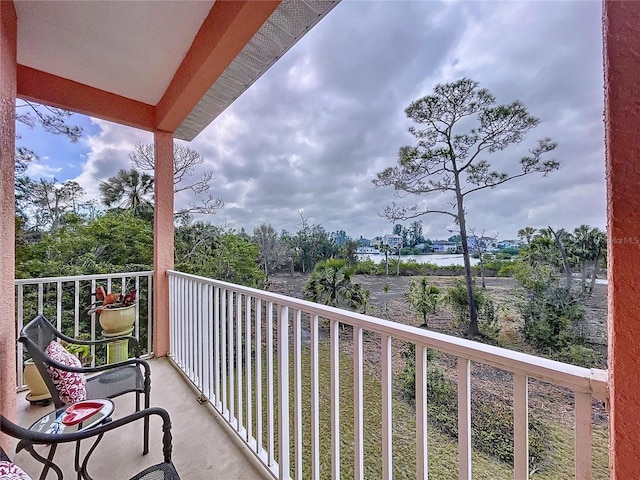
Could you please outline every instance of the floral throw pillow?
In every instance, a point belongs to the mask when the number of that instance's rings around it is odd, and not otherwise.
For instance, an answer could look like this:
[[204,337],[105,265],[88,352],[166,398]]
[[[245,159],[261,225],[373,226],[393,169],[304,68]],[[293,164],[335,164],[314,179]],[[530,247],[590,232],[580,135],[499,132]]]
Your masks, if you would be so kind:
[[[60,400],[66,404],[71,404],[86,399],[86,377],[81,373],[69,372],[57,369],[48,365],[48,370],[59,394]],[[52,341],[47,347],[45,353],[53,360],[66,365],[76,367],[81,367],[81,363],[77,357],[70,353],[58,342]]]
[[0,479],[5,480],[31,480],[31,478],[17,465],[7,461],[0,461]]

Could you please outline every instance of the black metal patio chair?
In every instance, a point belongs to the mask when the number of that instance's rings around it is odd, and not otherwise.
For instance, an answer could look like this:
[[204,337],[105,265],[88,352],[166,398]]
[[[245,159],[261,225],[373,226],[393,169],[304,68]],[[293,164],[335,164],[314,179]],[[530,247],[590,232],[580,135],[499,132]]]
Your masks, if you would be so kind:
[[[22,343],[39,371],[50,392],[56,409],[66,404],[61,397],[55,382],[48,367],[66,372],[70,372],[78,374],[97,374],[86,379],[86,399],[95,399],[114,398],[124,394],[134,392],[136,396],[136,412],[140,410],[140,396],[144,394],[144,408],[148,408],[150,404],[150,389],[151,385],[150,368],[147,362],[140,358],[140,349],[138,340],[131,336],[124,336],[90,341],[70,338],[57,330],[43,315],[39,315],[22,328],[18,341]],[[102,345],[127,338],[135,350],[135,357],[121,362],[94,367],[75,367],[61,363],[49,357],[46,353],[47,348],[51,342],[62,340],[68,343],[84,345]],[[149,430],[149,419],[145,416],[144,424],[143,454],[148,453]]]
[[[51,460],[43,457],[35,451],[34,445],[56,445],[75,442],[95,437],[95,442],[78,465],[77,475],[79,479],[92,480],[88,472],[88,464],[91,456],[98,446],[99,441],[105,433],[140,419],[148,423],[151,415],[159,415],[162,420],[162,428],[163,462],[152,466],[133,476],[130,480],[181,480],[171,460],[172,450],[171,424],[168,412],[162,408],[154,407],[139,411],[118,419],[90,429],[69,433],[40,433],[16,425],[0,414],[0,431],[19,440],[15,451],[26,450],[47,469],[51,469],[56,473],[58,480],[62,480],[64,476],[60,467]],[[123,478],[117,475],[117,464],[113,464],[114,471],[110,472],[109,478]],[[0,448],[0,460],[8,460],[8,458]]]

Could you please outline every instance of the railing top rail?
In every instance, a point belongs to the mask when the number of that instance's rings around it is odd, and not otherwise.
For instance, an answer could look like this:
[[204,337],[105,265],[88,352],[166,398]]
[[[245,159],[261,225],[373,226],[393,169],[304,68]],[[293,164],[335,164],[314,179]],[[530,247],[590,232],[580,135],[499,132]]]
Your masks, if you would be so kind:
[[361,327],[379,334],[386,334],[398,339],[434,348],[440,351],[499,368],[517,374],[523,375],[570,388],[576,391],[588,393],[601,400],[607,400],[607,370],[589,369],[494,346],[373,317],[368,315],[352,312],[270,292],[171,270],[168,270],[168,275],[188,279],[242,293],[279,304],[286,304],[291,307],[326,318],[336,319],[345,324]]
[[140,276],[149,276],[153,274],[153,270],[148,271],[128,272],[121,273],[99,274],[83,275],[65,276],[19,279],[14,280],[14,285],[27,285],[44,283],[67,282],[79,280],[92,280],[94,279],[99,280],[113,278],[131,277]]

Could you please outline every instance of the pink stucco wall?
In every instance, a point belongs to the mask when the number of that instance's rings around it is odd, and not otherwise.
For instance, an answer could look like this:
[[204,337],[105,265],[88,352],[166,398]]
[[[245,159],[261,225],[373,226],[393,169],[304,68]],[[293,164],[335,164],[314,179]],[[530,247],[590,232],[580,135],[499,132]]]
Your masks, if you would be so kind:
[[640,477],[640,333],[640,79],[640,1],[605,1],[603,22],[604,42],[605,98],[608,240],[609,319],[610,437],[612,479],[626,480]]
[[154,332],[153,343],[155,356],[165,356],[169,350],[169,297],[167,269],[172,269],[174,264],[174,241],[173,214],[174,204],[173,181],[173,134],[168,132],[156,131],[154,136],[155,144],[155,170],[154,174],[155,186],[154,235]]
[[15,111],[16,89],[16,51],[17,39],[16,15],[13,3],[1,1],[0,6],[0,214],[0,411],[9,418],[15,418],[16,348],[14,284],[15,270],[14,264],[15,240],[15,212],[14,189],[15,151]]

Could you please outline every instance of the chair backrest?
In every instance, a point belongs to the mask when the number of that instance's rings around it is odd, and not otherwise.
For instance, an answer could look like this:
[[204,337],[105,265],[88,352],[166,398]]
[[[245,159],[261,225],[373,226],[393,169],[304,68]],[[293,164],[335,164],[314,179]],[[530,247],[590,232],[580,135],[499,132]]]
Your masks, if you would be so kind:
[[56,408],[62,407],[65,403],[61,400],[56,387],[49,372],[45,359],[47,356],[45,352],[49,343],[63,337],[43,315],[38,315],[25,326],[23,328],[18,339],[24,346],[28,354],[32,359],[49,390]]

